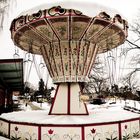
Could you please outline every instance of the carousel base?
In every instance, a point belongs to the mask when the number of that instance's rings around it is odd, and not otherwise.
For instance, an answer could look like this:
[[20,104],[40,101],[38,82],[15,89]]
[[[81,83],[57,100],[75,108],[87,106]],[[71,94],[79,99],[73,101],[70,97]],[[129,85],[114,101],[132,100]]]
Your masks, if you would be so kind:
[[114,106],[107,108],[108,107],[93,108],[90,104],[90,107],[88,107],[89,111],[89,115],[88,116],[82,115],[84,116],[70,115],[48,115],[48,111],[26,111],[14,112],[0,115],[0,134],[9,137],[10,139],[33,140],[94,140],[107,140],[121,140],[126,138],[127,139],[134,137],[139,137],[140,127],[140,116],[139,114],[124,110],[123,108]]

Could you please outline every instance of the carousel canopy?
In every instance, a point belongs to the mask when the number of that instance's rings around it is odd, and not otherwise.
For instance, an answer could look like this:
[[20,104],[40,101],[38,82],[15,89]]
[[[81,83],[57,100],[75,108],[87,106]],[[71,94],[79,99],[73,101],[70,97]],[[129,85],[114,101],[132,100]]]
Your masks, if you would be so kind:
[[[61,82],[84,82],[89,80],[88,76],[96,58],[96,54],[105,52],[114,48],[124,43],[127,36],[127,27],[128,29],[127,21],[117,13],[111,12],[106,8],[93,5],[92,9],[85,8],[81,11],[72,8],[76,7],[70,4],[71,9],[67,9],[62,2],[61,6],[55,6],[48,8],[43,9],[38,6],[38,11],[32,13],[33,10],[25,12],[24,14],[14,19],[11,25],[11,37],[15,45],[26,51],[30,53],[38,54],[42,54],[50,74],[53,79],[54,83]],[[90,14],[92,10],[92,16],[85,15],[86,12],[85,9],[89,9],[88,10]]]
[[[32,53],[41,54],[40,47],[53,41],[64,41],[69,40],[68,36],[71,36],[71,40],[80,40],[85,37],[83,34],[87,35],[86,41],[87,40],[93,43],[98,43],[100,47],[99,48],[98,53],[107,51],[109,49],[116,47],[124,42],[127,35],[127,33],[124,26],[128,26],[126,21],[122,14],[120,14],[117,10],[97,4],[98,3],[80,1],[80,2],[72,0],[71,1],[55,2],[47,3],[33,8],[23,12],[14,19],[12,23],[10,28],[11,32],[11,37],[15,44],[22,49]],[[69,17],[74,19],[69,22],[68,19]],[[89,30],[86,30],[90,23],[91,22]],[[72,28],[69,30],[65,28]],[[95,19],[92,22],[91,19]],[[68,24],[71,22],[73,24]],[[83,38],[80,37],[83,35]],[[63,25],[63,30],[62,28]]]
[[5,87],[13,91],[22,91],[23,89],[23,59],[1,59],[0,62],[0,80]]

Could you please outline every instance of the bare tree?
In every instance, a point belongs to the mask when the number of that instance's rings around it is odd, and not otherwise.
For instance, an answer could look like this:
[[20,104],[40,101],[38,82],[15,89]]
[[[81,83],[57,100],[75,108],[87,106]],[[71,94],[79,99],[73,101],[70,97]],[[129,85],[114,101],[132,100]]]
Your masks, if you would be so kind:
[[89,77],[90,81],[89,82],[84,84],[84,88],[83,89],[84,93],[88,94],[89,95],[95,94],[96,93],[97,95],[101,95],[102,91],[106,90],[108,78],[107,78],[103,75],[105,75],[105,70],[103,70],[103,66],[101,61],[100,61],[98,57],[97,58],[95,61],[94,66],[92,69],[92,71]]
[[3,28],[4,21],[7,16],[8,16],[10,7],[14,5],[13,4],[17,1],[15,0],[0,0],[0,30],[4,29]]
[[99,95],[101,94],[104,89],[105,91],[106,84],[106,80],[108,79],[101,77],[96,77],[93,75],[92,75],[88,78],[90,78],[90,82],[88,83],[86,83],[85,88],[86,91],[90,94],[95,93]]
[[[131,35],[131,39],[127,39],[126,42],[128,44],[127,48],[123,50],[124,52],[122,54],[128,55],[128,51],[130,57],[132,57],[131,61],[129,62],[130,66],[129,70],[130,72],[122,78],[123,82],[123,84],[128,86],[132,89],[137,87],[138,86],[138,82],[137,77],[139,71],[140,73],[140,17],[136,17],[138,18],[132,23],[134,24],[130,25],[130,29],[129,30],[132,36]],[[132,53],[129,52],[133,52],[134,52],[134,55],[132,55]]]
[[124,77],[122,78],[123,84],[128,86],[129,88],[134,89],[132,88],[137,88],[138,87],[137,84],[138,82],[136,78],[135,77],[137,72],[140,71],[140,69],[135,69],[129,73]]

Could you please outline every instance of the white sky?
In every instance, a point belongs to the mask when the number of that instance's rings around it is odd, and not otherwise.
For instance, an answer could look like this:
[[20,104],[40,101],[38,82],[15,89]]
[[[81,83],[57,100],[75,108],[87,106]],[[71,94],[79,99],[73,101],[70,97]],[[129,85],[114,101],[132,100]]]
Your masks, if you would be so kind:
[[[0,59],[13,58],[14,51],[14,47],[13,43],[10,38],[10,31],[9,31],[11,20],[12,20],[20,14],[20,13],[36,6],[48,3],[48,4],[52,3],[65,2],[79,2],[79,6],[81,2],[92,3],[91,5],[90,3],[90,8],[87,6],[86,5],[84,11],[88,12],[88,8],[89,9],[91,9],[89,12],[92,13],[92,5],[94,10],[94,3],[100,4],[104,6],[115,9],[120,13],[127,19],[129,23],[132,23],[133,19],[136,19],[140,8],[140,0],[72,0],[49,0],[51,1],[45,0],[17,0],[17,2],[16,7],[11,10],[10,13],[8,22],[5,22],[4,28],[4,32],[0,35],[1,46],[0,55]],[[36,85],[38,84],[38,80],[39,80],[35,71],[36,70],[33,70],[29,81]],[[21,50],[20,53],[21,57],[23,57],[23,53]],[[72,6],[71,8],[73,8]]]

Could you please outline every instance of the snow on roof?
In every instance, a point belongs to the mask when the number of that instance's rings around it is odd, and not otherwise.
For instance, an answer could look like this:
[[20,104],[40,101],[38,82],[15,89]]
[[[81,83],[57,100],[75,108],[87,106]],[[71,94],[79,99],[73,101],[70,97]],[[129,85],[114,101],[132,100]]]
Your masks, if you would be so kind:
[[80,11],[84,14],[88,16],[93,17],[97,15],[101,12],[105,11],[106,12],[111,16],[113,17],[114,15],[119,14],[120,14],[117,10],[107,7],[100,5],[96,3],[84,1],[78,1],[70,0],[72,1],[54,2],[48,3],[41,5],[38,6],[26,11],[22,12],[19,16],[29,14],[29,15],[37,12],[40,10],[48,9],[54,6],[61,6],[62,8],[71,9],[75,9]]

